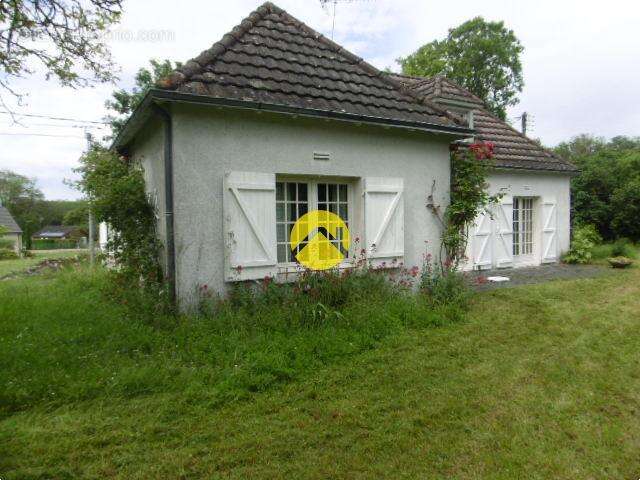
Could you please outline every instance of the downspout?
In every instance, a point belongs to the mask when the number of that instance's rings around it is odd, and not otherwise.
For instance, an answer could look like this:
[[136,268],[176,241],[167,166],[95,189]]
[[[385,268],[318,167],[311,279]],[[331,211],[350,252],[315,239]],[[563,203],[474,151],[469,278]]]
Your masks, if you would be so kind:
[[173,139],[172,118],[170,112],[153,102],[153,109],[158,114],[162,121],[164,129],[164,169],[165,191],[165,218],[166,240],[166,274],[168,287],[169,299],[172,306],[176,304],[175,246],[174,223],[174,206],[173,183]]

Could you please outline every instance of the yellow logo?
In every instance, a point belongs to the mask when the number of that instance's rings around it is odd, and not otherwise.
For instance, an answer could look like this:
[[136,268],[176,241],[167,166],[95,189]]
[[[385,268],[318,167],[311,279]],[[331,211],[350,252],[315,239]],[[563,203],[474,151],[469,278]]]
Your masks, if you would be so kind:
[[300,217],[291,230],[290,243],[291,249],[299,263],[312,270],[325,270],[337,266],[345,257],[348,253],[350,242],[349,231],[344,221],[334,213],[322,210],[314,210]]

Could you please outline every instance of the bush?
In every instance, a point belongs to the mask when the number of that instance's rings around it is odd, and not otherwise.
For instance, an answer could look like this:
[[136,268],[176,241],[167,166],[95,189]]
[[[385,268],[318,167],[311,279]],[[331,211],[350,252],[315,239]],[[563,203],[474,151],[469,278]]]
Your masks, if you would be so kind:
[[18,259],[18,256],[16,253],[13,249],[1,248],[0,249],[0,260]]
[[440,308],[446,307],[457,317],[468,307],[468,303],[470,296],[470,292],[464,275],[447,263],[441,265],[433,263],[431,254],[426,254],[420,279],[420,291],[427,299],[432,306]]
[[595,228],[591,225],[583,225],[585,226],[580,226],[575,229],[570,250],[564,255],[563,260],[565,263],[572,264],[587,264],[593,259],[593,251],[597,241],[601,239]]
[[14,242],[11,240],[7,238],[4,238],[0,237],[0,249],[12,249],[14,246]]
[[611,251],[611,257],[633,257],[635,252],[631,243],[628,239],[622,238],[617,240],[612,244]]

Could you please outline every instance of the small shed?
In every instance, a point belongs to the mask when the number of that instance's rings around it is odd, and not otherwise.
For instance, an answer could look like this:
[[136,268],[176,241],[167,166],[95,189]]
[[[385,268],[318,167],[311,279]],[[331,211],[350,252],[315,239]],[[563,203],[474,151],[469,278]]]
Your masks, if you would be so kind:
[[4,227],[6,232],[0,235],[3,238],[13,241],[16,253],[20,253],[22,246],[22,230],[5,206],[0,205],[0,227]]

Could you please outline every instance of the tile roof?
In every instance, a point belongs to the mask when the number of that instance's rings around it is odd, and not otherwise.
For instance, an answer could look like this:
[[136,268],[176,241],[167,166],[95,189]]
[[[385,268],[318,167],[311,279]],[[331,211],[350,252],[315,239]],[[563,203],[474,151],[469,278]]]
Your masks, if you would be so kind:
[[179,92],[229,99],[339,113],[402,122],[414,122],[449,127],[467,127],[444,110],[423,96],[417,94],[299,21],[277,6],[267,2],[252,13],[221,40],[158,83],[158,87]]
[[32,235],[32,237],[60,238],[65,237],[70,234],[74,233],[80,230],[80,227],[74,226],[48,225],[44,227],[37,232]]
[[392,77],[417,93],[435,102],[444,103],[448,101],[463,102],[470,106],[474,113],[474,128],[476,132],[475,139],[493,142],[495,146],[494,162],[497,167],[507,168],[571,172],[579,171],[574,165],[551,152],[513,128],[509,124],[490,113],[481,99],[452,81],[442,76],[430,77],[419,77],[391,74]]
[[10,231],[7,233],[22,233],[21,229],[9,212],[6,208],[0,205],[0,225],[8,229]]

